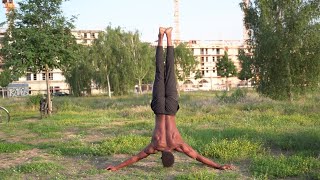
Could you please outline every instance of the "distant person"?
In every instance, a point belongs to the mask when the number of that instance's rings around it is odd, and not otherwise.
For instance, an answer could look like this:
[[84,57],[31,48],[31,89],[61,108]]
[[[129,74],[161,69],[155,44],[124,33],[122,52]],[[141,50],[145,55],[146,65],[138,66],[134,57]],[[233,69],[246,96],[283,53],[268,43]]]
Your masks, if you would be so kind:
[[[162,155],[161,159],[164,167],[171,167],[174,162],[174,156],[171,151],[176,151],[181,152],[196,160],[201,162],[213,168],[222,170],[231,169],[231,165],[220,165],[203,156],[199,155],[194,149],[184,142],[176,126],[175,119],[175,115],[179,109],[176,78],[174,68],[174,48],[172,42],[172,28],[167,28],[159,27],[158,44],[156,51],[156,69],[152,97],[151,107],[155,115],[155,127],[152,138],[151,143],[136,155],[119,164],[114,166],[110,165],[105,169],[115,171],[132,164],[150,155],[161,151]],[[164,66],[163,53],[163,38],[165,34],[167,38],[167,48],[166,61]]]

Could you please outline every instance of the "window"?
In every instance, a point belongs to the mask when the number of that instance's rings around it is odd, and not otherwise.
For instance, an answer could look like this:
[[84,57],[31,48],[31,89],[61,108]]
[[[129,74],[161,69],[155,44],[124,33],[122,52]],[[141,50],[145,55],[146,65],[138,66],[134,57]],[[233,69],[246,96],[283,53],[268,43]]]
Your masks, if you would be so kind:
[[220,54],[220,49],[217,49],[217,54]]
[[202,47],[200,50],[200,54],[203,55],[204,53],[204,49]]
[[87,33],[84,33],[84,38],[87,38]]
[[91,33],[91,38],[95,38],[95,33]]
[[29,95],[33,94],[32,93],[31,87],[29,87]]
[[203,64],[204,60],[204,57],[201,57],[201,61]]
[[212,61],[215,62],[215,57],[212,57]]
[[37,79],[37,74],[33,74],[33,80],[36,81]]
[[49,73],[49,80],[53,80],[53,73]]
[[205,51],[206,49],[206,54],[208,54],[208,49],[206,47]]
[[26,77],[27,81],[31,81],[31,73],[27,73]]
[[46,74],[44,73],[42,73],[42,80],[46,80]]
[[208,62],[208,57],[206,57],[206,62]]

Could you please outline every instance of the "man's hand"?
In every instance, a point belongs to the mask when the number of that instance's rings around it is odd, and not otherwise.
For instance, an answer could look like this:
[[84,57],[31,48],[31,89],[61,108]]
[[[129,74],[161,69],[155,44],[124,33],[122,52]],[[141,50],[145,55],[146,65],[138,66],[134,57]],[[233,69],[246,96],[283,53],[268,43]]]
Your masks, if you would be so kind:
[[118,169],[111,165],[109,165],[106,169],[106,170],[113,171],[117,171]]
[[234,167],[231,165],[223,165],[218,168],[221,170],[232,170]]

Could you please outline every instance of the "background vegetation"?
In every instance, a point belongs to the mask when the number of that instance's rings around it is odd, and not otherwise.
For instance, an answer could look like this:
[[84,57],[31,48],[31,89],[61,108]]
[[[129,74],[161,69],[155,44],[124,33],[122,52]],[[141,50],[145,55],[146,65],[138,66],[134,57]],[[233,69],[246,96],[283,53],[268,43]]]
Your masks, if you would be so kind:
[[294,102],[280,102],[260,97],[253,91],[236,90],[228,93],[198,92],[181,94],[180,103],[181,108],[177,115],[177,125],[185,141],[195,148],[200,153],[219,163],[230,163],[236,166],[235,170],[229,171],[220,171],[209,168],[184,155],[175,152],[176,162],[172,168],[162,168],[159,154],[153,155],[116,173],[105,171],[106,165],[120,162],[139,151],[150,142],[154,123],[154,116],[149,106],[151,94],[126,96],[109,98],[105,97],[55,97],[53,111],[55,115],[41,120],[37,109],[33,109],[28,98],[1,99],[1,105],[7,107],[12,115],[12,120],[9,124],[0,123],[0,142],[0,179],[148,179],[320,179],[320,163],[319,159],[320,139],[319,105],[320,94],[310,94],[301,99]]

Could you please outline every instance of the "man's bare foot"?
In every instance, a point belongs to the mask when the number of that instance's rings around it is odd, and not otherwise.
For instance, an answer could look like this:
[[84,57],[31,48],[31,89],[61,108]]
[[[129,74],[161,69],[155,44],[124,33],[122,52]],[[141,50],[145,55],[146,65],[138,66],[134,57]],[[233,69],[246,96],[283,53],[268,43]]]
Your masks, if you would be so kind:
[[164,34],[166,30],[166,28],[162,27],[160,27],[159,30],[159,36],[162,37],[163,37]]
[[168,36],[171,37],[172,32],[173,28],[171,27],[169,27],[165,29],[165,33],[168,38]]

